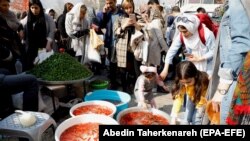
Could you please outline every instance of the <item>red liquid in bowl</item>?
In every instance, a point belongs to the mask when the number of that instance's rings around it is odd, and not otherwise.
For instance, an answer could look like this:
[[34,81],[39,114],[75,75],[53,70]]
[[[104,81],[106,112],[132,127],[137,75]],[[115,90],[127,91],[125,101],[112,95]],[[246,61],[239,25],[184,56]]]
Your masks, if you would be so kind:
[[92,104],[94,105],[87,105],[76,108],[73,112],[73,113],[75,116],[85,114],[99,114],[106,115],[108,116],[112,114],[113,110],[106,106],[96,105]]
[[92,141],[98,141],[99,139],[99,123],[95,123],[89,122],[90,123],[85,123],[74,125],[70,127],[63,132],[60,137],[60,141]]
[[167,119],[160,115],[154,115],[153,113],[147,112],[130,112],[132,113],[128,113],[124,115],[120,118],[120,124],[123,125],[169,125],[169,121]]

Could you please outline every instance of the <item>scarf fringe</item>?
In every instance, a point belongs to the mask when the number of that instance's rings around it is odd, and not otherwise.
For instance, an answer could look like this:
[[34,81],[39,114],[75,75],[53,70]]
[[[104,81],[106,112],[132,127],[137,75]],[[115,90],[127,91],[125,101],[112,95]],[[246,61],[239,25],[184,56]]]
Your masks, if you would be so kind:
[[237,125],[237,122],[230,117],[227,117],[226,122],[228,125]]
[[226,122],[228,125],[232,125],[247,124],[247,125],[249,124],[250,114],[250,105],[235,105],[234,108],[234,113],[231,113],[234,115],[232,115],[228,117],[227,116]]
[[250,105],[235,105],[234,110],[234,114],[237,115],[246,114],[250,114]]

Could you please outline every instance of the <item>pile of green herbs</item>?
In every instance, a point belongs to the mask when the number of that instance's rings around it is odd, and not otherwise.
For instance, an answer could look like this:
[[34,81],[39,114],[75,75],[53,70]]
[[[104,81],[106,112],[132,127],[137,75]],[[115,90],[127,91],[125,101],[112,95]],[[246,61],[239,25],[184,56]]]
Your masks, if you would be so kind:
[[69,55],[70,54],[64,53],[56,53],[50,57],[40,64],[34,67],[29,73],[30,73],[43,80],[50,81],[66,81],[75,80],[84,79],[91,76],[93,74],[92,73],[88,68],[84,66],[74,58]]

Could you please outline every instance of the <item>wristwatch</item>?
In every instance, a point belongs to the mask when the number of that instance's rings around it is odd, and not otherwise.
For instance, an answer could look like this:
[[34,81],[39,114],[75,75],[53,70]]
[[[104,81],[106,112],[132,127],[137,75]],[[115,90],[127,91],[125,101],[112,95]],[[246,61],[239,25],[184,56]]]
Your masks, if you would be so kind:
[[225,95],[227,92],[227,90],[223,89],[217,89],[217,90],[221,95]]

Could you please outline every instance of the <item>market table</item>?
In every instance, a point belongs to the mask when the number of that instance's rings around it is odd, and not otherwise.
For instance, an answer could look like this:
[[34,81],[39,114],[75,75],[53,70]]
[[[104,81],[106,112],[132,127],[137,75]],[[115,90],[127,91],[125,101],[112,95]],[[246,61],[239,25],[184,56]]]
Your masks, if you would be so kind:
[[69,93],[69,87],[73,85],[73,84],[82,83],[83,85],[84,92],[84,96],[85,96],[87,92],[86,91],[86,81],[87,81],[93,77],[93,74],[92,74],[88,77],[76,80],[60,81],[50,81],[39,79],[38,78],[39,85],[43,86],[45,88],[49,91],[49,95],[52,99],[52,101],[54,112],[56,111],[55,98],[54,91],[59,89],[66,88],[67,88],[67,92]]

